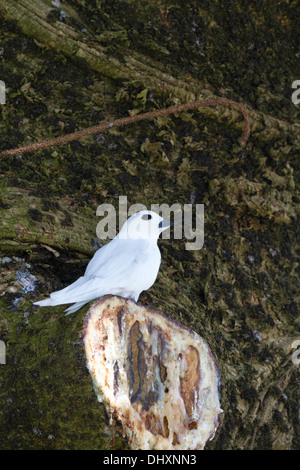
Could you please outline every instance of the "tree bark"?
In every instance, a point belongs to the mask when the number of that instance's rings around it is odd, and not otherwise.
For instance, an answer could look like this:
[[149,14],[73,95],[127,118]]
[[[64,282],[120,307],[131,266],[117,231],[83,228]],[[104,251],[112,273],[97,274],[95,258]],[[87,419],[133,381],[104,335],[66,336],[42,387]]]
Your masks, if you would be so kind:
[[[108,202],[118,208],[118,196],[127,195],[129,204],[142,203],[150,208],[151,203],[205,204],[205,243],[201,250],[187,251],[184,240],[159,240],[163,261],[156,283],[140,296],[141,303],[152,306],[194,330],[207,341],[219,365],[221,373],[221,405],[224,410],[223,425],[207,449],[299,449],[299,367],[292,359],[294,341],[299,338],[297,228],[299,194],[295,184],[299,163],[300,133],[296,106],[272,88],[292,70],[297,56],[284,47],[297,29],[293,4],[264,8],[265,14],[237,1],[238,7],[220,14],[219,2],[215,1],[201,10],[197,1],[190,4],[126,0],[118,7],[112,2],[63,2],[58,9],[49,1],[38,0],[13,2],[0,0],[1,42],[4,52],[0,52],[1,76],[7,86],[7,104],[1,107],[1,150],[55,137],[94,125],[101,121],[196,100],[224,96],[244,104],[251,118],[251,134],[245,150],[236,144],[243,127],[239,112],[222,106],[184,113],[117,129],[57,148],[47,149],[24,156],[7,157],[0,160],[0,238],[2,278],[0,297],[0,340],[6,344],[6,364],[1,366],[0,409],[0,443],[6,449],[112,449],[113,433],[103,405],[97,402],[85,361],[82,343],[82,329],[88,306],[68,317],[64,315],[65,306],[38,309],[32,303],[69,284],[81,275],[94,250],[107,240],[96,240],[97,205]],[[114,449],[126,449],[128,445],[117,425]],[[193,67],[185,66],[184,57],[191,48]],[[256,77],[253,71],[260,59],[263,64]],[[129,9],[123,19],[118,8]],[[274,23],[277,29],[272,37],[270,27]],[[241,84],[249,88],[248,100]],[[274,65],[275,78],[269,68]]]
[[[29,3],[25,0],[21,0],[15,3],[5,0],[0,0],[0,12],[8,19],[17,21],[18,25],[24,33],[40,41],[56,51],[60,51],[73,61],[84,60],[89,67],[102,75],[115,80],[140,80],[153,91],[162,89],[175,98],[185,102],[194,101],[198,99],[212,99],[216,97],[211,91],[209,86],[207,87],[188,74],[178,73],[178,68],[164,67],[162,63],[149,58],[135,51],[122,47],[118,47],[117,51],[122,60],[112,56],[98,43],[90,45],[83,37],[82,29],[89,27],[79,18],[77,11],[65,2],[63,6],[68,16],[80,21],[81,30],[77,30],[70,25],[59,22],[51,23],[48,18],[53,8],[50,1],[34,0]],[[300,123],[289,123],[250,108],[248,109],[251,119],[252,137],[262,141],[280,141],[287,136],[292,136],[298,149],[300,145]],[[225,109],[214,110],[207,108],[201,112],[228,125],[234,125],[241,130],[242,124],[239,120],[239,114],[237,110]]]

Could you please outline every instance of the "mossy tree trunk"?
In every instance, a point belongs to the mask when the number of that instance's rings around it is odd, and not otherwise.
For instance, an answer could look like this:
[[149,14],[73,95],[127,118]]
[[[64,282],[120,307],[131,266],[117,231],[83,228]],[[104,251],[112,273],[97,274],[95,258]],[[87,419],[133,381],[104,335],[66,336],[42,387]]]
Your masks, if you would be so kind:
[[[205,204],[205,244],[201,251],[186,251],[184,240],[159,241],[163,260],[156,284],[139,299],[194,329],[208,342],[219,364],[222,378],[221,401],[224,413],[223,428],[207,447],[221,449],[299,448],[299,368],[292,360],[293,341],[299,338],[297,228],[299,194],[296,190],[300,143],[298,107],[290,100],[297,62],[297,4],[274,5],[265,0],[261,10],[234,0],[222,10],[218,1],[198,3],[129,0],[121,2],[63,2],[58,9],[51,1],[12,2],[0,0],[0,79],[6,82],[7,104],[1,106],[1,150],[60,135],[120,117],[198,99],[222,96],[244,103],[251,117],[251,136],[244,150],[237,145],[243,124],[237,111],[224,107],[184,113],[128,126],[56,148],[1,160],[0,199],[1,230],[0,237],[2,277],[0,304],[0,339],[6,343],[7,365],[1,365],[0,412],[0,440],[2,448],[57,448],[107,449],[112,447],[111,429],[103,406],[97,403],[85,364],[81,340],[82,327],[87,307],[70,317],[63,316],[64,307],[37,309],[31,303],[78,278],[98,244],[96,207],[106,201],[117,206],[119,195],[127,195],[129,203]],[[125,449],[127,444],[118,428],[116,448]]]

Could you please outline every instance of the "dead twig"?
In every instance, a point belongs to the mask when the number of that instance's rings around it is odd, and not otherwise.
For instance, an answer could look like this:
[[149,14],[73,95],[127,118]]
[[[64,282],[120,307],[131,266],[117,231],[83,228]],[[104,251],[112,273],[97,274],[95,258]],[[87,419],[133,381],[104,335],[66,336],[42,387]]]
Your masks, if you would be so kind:
[[11,149],[0,152],[0,157],[12,156],[26,153],[63,144],[80,139],[87,136],[96,134],[107,131],[112,128],[123,126],[146,119],[152,119],[157,117],[203,107],[208,107],[221,105],[226,106],[231,106],[237,108],[243,115],[245,123],[244,130],[239,142],[242,148],[246,143],[250,134],[250,118],[248,113],[243,105],[237,102],[224,98],[213,98],[186,104],[173,106],[166,108],[119,119],[112,122],[103,122],[98,125],[55,138],[48,140],[42,141],[25,146]]

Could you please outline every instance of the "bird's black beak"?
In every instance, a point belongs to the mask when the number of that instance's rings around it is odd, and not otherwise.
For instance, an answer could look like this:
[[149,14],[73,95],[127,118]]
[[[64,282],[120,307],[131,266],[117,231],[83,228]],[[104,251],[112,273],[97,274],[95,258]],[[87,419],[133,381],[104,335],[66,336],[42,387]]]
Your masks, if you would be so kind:
[[174,225],[174,220],[170,221],[172,220],[163,219],[165,220],[162,220],[159,224],[159,228],[164,230],[165,229],[166,229]]

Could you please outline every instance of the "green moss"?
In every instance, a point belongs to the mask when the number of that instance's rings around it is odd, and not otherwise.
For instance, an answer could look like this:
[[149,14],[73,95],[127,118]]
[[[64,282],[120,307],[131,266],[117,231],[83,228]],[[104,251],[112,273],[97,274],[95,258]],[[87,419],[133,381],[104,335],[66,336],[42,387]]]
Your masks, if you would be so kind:
[[[111,448],[112,440],[112,433],[108,426],[103,406],[99,404],[95,398],[86,367],[80,338],[82,327],[81,318],[77,322],[63,315],[63,309],[57,309],[54,314],[47,312],[42,314],[32,311],[31,298],[24,298],[18,308],[17,312],[9,310],[10,302],[1,301],[2,323],[0,323],[1,338],[6,338],[7,365],[2,367],[1,378],[2,391],[0,400],[2,413],[1,421],[5,424],[5,437],[1,436],[2,448],[7,449],[99,449]],[[119,448],[119,428],[117,428],[118,438],[115,448]],[[24,319],[22,311],[31,313]],[[3,313],[6,322],[3,324]]]

